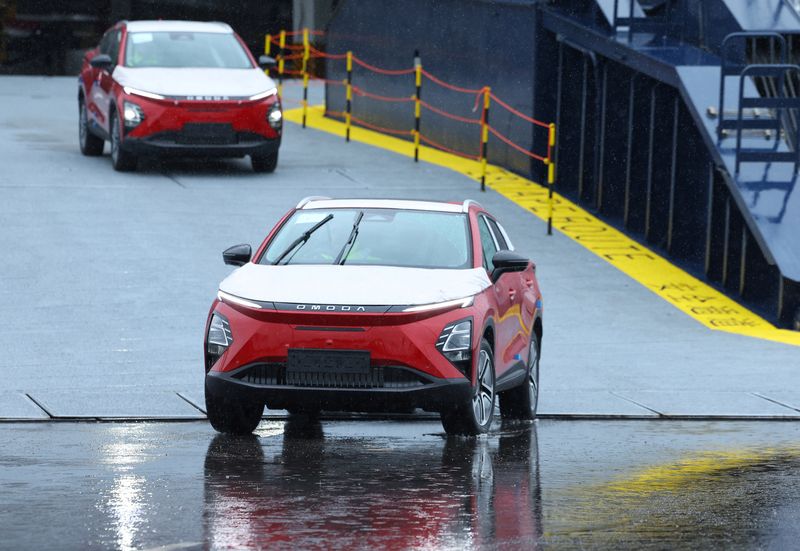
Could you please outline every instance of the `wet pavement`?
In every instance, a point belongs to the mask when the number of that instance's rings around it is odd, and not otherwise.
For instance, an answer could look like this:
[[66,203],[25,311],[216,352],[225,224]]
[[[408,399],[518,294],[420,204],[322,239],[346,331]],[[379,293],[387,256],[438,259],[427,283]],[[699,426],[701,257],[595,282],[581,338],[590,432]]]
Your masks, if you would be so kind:
[[328,548],[445,549],[620,548],[792,548],[800,539],[800,425],[783,422],[612,421],[539,421],[534,424],[500,426],[487,437],[446,439],[438,422],[426,420],[312,421],[301,419],[263,421],[254,437],[236,438],[216,435],[205,422],[161,423],[21,423],[0,425],[0,549],[121,549]]

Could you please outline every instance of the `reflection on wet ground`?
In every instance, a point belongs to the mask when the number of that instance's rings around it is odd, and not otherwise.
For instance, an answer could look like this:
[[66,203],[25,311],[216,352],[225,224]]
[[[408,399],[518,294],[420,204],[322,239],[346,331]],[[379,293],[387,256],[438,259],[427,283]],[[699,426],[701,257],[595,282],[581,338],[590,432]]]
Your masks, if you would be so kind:
[[793,548],[800,539],[800,426],[792,423],[606,422],[542,422],[532,425],[504,425],[486,438],[446,439],[438,423],[425,421],[315,421],[297,419],[262,423],[256,436],[237,438],[215,435],[204,423],[146,424],[0,424],[0,548],[220,548],[349,548],[428,549],[573,547],[700,548]]

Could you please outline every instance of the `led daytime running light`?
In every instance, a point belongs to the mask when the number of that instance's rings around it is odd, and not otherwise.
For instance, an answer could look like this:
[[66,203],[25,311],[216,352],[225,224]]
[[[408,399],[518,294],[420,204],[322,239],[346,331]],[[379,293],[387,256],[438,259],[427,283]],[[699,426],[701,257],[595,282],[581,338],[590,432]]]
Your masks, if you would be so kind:
[[403,312],[421,312],[440,309],[449,308],[457,306],[463,308],[471,306],[474,300],[474,296],[471,296],[463,298],[443,302],[409,307],[403,310]]
[[269,97],[273,95],[277,95],[278,89],[274,87],[264,91],[253,95],[248,98],[251,101],[258,100]]
[[132,95],[136,95],[152,99],[161,100],[167,99],[162,95],[154,93],[143,91],[133,88],[125,86],[123,89],[126,94]]
[[228,303],[255,309],[262,309],[261,305],[255,302],[250,301],[222,291],[220,290],[217,295],[219,300],[223,301]]

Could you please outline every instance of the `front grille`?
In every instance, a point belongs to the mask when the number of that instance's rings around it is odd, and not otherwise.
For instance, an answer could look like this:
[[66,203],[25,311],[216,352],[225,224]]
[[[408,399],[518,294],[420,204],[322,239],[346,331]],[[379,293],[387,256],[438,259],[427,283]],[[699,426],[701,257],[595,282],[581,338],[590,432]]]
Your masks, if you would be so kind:
[[233,377],[247,383],[262,386],[288,386],[310,388],[367,389],[410,389],[424,386],[430,381],[406,368],[393,366],[383,366],[371,367],[369,373],[302,372],[297,373],[287,372],[284,364],[278,363],[263,363],[253,365],[237,372]]

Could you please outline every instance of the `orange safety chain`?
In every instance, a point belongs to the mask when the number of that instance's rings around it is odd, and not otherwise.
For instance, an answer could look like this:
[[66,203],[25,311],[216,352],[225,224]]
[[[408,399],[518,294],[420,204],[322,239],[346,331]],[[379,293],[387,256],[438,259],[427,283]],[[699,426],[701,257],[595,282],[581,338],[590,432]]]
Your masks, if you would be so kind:
[[[280,38],[267,35],[265,45],[267,54],[271,43],[280,46],[279,63],[279,77],[285,74],[302,76],[305,96],[309,79],[327,84],[345,86],[347,90],[347,110],[343,112],[324,111],[326,115],[345,118],[347,126],[346,135],[349,142],[350,122],[376,131],[399,136],[413,136],[415,144],[414,160],[418,160],[418,146],[420,141],[436,149],[464,158],[481,162],[482,168],[481,182],[484,189],[488,151],[488,138],[490,134],[516,151],[544,163],[547,168],[547,175],[549,206],[548,221],[548,234],[552,233],[553,195],[553,185],[555,181],[555,162],[553,155],[556,139],[556,129],[554,124],[538,120],[516,109],[486,88],[467,88],[448,83],[423,68],[416,52],[414,67],[406,69],[385,69],[368,63],[351,52],[338,54],[325,52],[309,44],[309,36],[324,36],[326,32],[306,29],[301,31],[281,32]],[[420,108],[454,121],[481,127],[481,152],[477,155],[468,154],[447,147],[422,134],[419,129],[420,117]],[[353,95],[378,101],[415,104],[415,130],[398,130],[369,123],[352,115],[351,106]],[[489,124],[489,108],[492,101],[514,116],[539,128],[544,128],[548,130],[546,156],[535,153],[517,144]],[[408,97],[378,95],[352,84],[352,68],[354,64],[374,73],[389,76],[415,75],[416,93]],[[470,118],[447,112],[422,100],[420,96],[422,77],[435,84],[451,91],[475,96],[474,113],[483,99],[483,107],[479,118]],[[311,58],[318,58],[347,61],[347,79],[342,81],[322,78],[309,74],[306,61]],[[303,70],[285,70],[282,63],[289,60],[303,60]],[[303,44],[286,44],[285,37],[303,34]],[[307,103],[304,99],[301,103],[304,109],[304,125]],[[285,50],[291,51],[290,55],[282,55]]]

